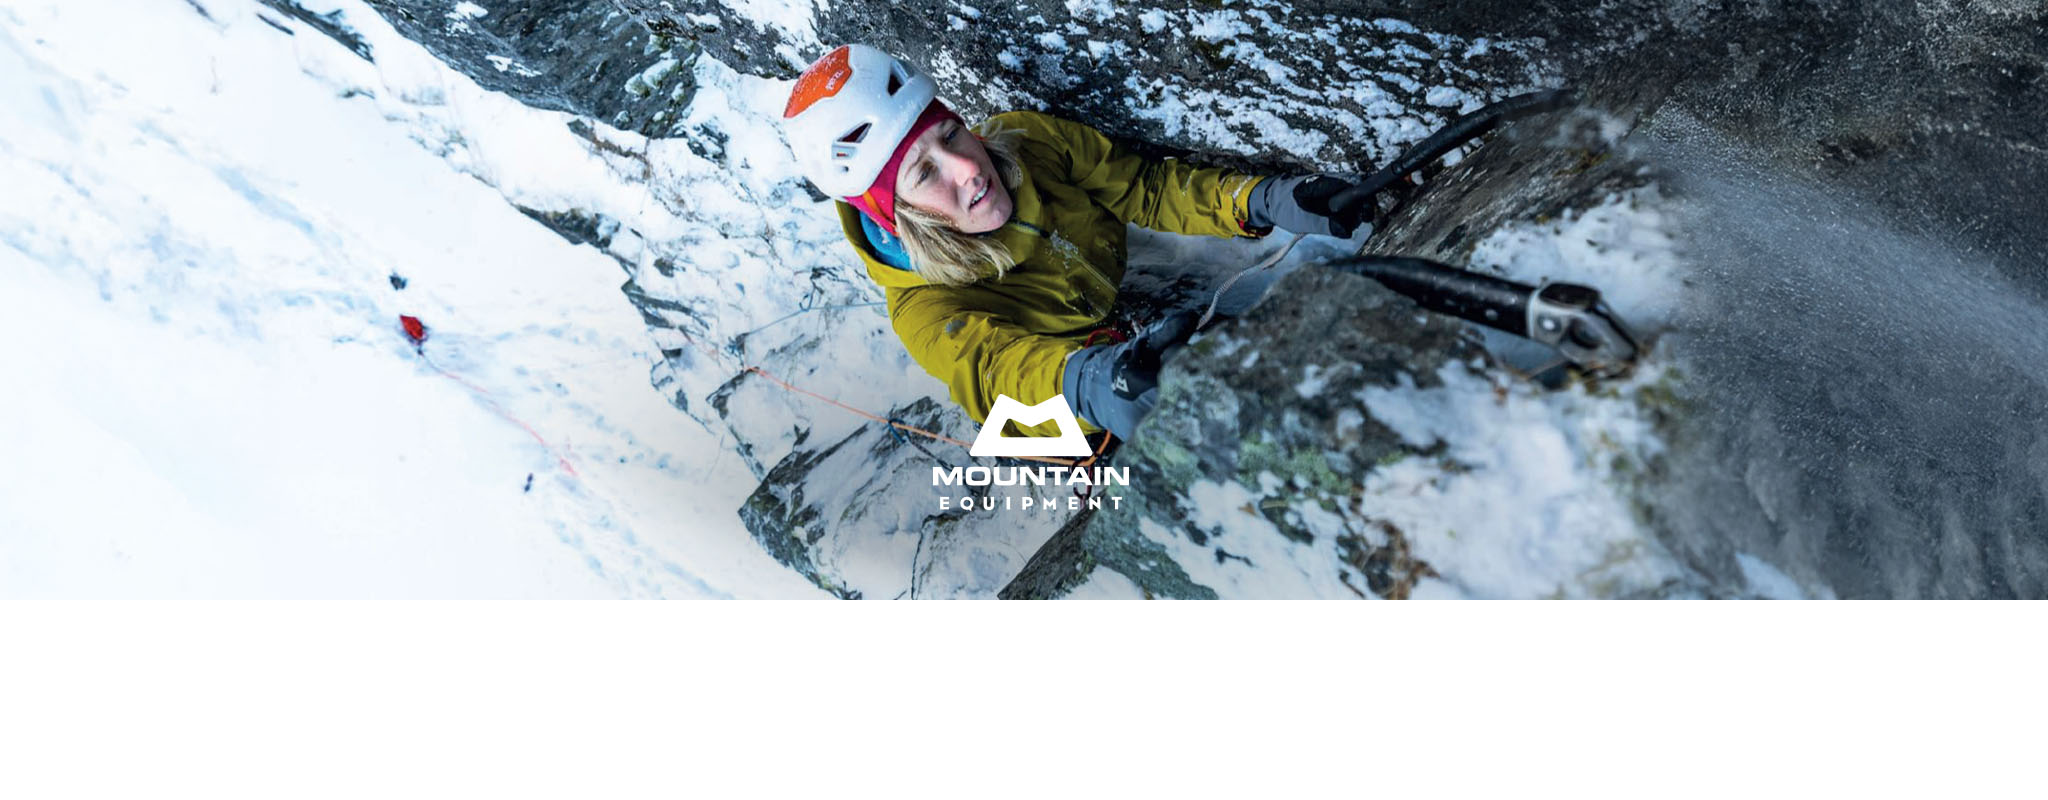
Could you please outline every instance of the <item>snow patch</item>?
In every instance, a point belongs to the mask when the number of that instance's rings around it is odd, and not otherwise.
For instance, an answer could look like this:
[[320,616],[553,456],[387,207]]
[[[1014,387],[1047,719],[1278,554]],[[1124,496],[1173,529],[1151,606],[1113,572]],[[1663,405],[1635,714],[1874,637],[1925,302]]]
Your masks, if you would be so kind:
[[1368,478],[1362,509],[1405,532],[1417,557],[1433,566],[1446,585],[1436,591],[1470,597],[1618,596],[1653,591],[1684,572],[1648,532],[1638,529],[1620,483],[1664,449],[1644,411],[1629,399],[1634,388],[1661,378],[1661,369],[1649,366],[1614,398],[1590,396],[1578,388],[1548,393],[1507,379],[1476,374],[1461,364],[1448,364],[1436,373],[1443,385],[1421,390],[1408,380],[1392,388],[1369,387],[1358,396],[1371,415],[1415,448],[1444,444],[1442,457],[1411,456],[1379,468]]
[[1142,32],[1147,35],[1155,34],[1166,28],[1168,21],[1166,13],[1158,9],[1152,9],[1143,12],[1138,15]]
[[[789,55],[797,55],[796,51],[815,51],[823,49],[815,28],[815,16],[828,10],[824,0],[721,0],[720,5],[761,27],[782,32],[789,41],[785,42],[786,47],[792,48]],[[798,69],[807,66],[809,62],[799,57]]]
[[1297,383],[1294,388],[1297,394],[1304,399],[1316,397],[1321,394],[1329,379],[1330,373],[1320,365],[1310,364],[1303,367],[1304,373],[1302,380]]
[[1480,104],[1467,93],[1456,88],[1443,86],[1429,88],[1423,101],[1432,106],[1460,108],[1470,105],[1475,111]]
[[1065,6],[1070,15],[1078,20],[1091,23],[1104,23],[1116,15],[1116,5],[1109,0],[1065,0]]
[[1211,42],[1218,42],[1253,33],[1251,28],[1236,11],[1226,11],[1204,12],[1193,13],[1193,23],[1189,28],[1189,33],[1198,38]]
[[1749,554],[1738,552],[1735,557],[1739,568],[1751,592],[1762,599],[1806,599],[1807,595],[1798,582],[1768,563]]
[[1140,520],[1140,534],[1167,549],[1192,580],[1228,598],[1348,598],[1357,596],[1342,580],[1334,537],[1323,537],[1306,544],[1289,539],[1256,510],[1261,495],[1239,483],[1202,480],[1187,489],[1189,524],[1204,532],[1204,543],[1197,545],[1183,533],[1169,531],[1149,519]]
[[1471,264],[1522,282],[1570,281],[1598,287],[1607,303],[1632,325],[1662,328],[1672,324],[1685,293],[1685,268],[1665,214],[1657,210],[1664,203],[1659,190],[1652,186],[1615,194],[1597,206],[1582,212],[1568,212],[1552,222],[1515,224],[1492,233],[1475,246]]
[[486,60],[499,72],[509,72],[524,77],[534,77],[540,75],[541,73],[516,62],[508,57],[496,55],[485,55]]
[[1062,598],[1072,600],[1133,600],[1144,599],[1144,590],[1129,578],[1108,568],[1099,566],[1090,572],[1088,579]]

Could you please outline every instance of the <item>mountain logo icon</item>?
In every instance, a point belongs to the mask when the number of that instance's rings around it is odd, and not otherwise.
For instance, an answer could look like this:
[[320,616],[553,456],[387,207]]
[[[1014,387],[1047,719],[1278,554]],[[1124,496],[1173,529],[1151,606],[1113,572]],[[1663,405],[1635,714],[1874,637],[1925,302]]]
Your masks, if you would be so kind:
[[[1065,397],[1059,394],[1037,404],[1029,406],[1000,393],[969,451],[975,457],[1087,457],[1092,451]],[[1061,433],[1055,437],[1010,437],[1003,434],[1005,425],[1014,420],[1021,426],[1036,425],[1052,419]]]

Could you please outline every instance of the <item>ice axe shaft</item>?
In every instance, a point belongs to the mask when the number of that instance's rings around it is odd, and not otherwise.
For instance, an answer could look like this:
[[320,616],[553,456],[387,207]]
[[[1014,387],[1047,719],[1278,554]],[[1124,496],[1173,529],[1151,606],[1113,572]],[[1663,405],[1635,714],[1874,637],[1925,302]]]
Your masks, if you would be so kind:
[[1569,89],[1554,89],[1513,96],[1490,104],[1461,117],[1405,150],[1397,157],[1351,188],[1332,197],[1329,202],[1331,208],[1343,208],[1358,197],[1372,195],[1450,152],[1506,122],[1562,108],[1575,100]]
[[1531,286],[1418,258],[1390,256],[1355,256],[1326,262],[1325,266],[1369,277],[1431,311],[1449,315],[1549,345],[1582,369],[1601,375],[1617,375],[1631,366],[1639,352],[1638,342],[1592,287],[1566,283]]

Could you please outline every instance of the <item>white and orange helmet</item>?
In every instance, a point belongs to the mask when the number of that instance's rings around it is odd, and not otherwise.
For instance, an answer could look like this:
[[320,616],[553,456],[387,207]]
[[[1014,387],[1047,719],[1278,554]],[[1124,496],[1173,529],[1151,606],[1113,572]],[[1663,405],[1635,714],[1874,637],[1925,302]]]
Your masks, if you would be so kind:
[[937,93],[934,80],[901,60],[870,46],[857,44],[840,46],[807,68],[794,85],[783,118],[786,136],[802,171],[822,192],[839,197],[860,196],[870,188]]

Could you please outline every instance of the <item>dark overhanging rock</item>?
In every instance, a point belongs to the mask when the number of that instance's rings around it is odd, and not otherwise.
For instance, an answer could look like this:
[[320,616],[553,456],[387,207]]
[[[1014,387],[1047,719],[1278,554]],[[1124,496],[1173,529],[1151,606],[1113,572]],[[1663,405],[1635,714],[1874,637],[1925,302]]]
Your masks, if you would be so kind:
[[2048,229],[2033,222],[2048,215],[2048,200],[2028,188],[2048,182],[2048,129],[2042,111],[2048,104],[2048,5],[2018,2],[1910,4],[1812,1],[1720,14],[1661,38],[1668,44],[1615,53],[1578,71],[1607,107],[1651,113],[1668,106],[1680,109],[1764,158],[1782,173],[1823,184],[1889,212],[1902,228],[1964,231],[1957,244],[1977,251],[2023,281],[2048,295]]
[[1016,600],[1041,599],[1055,599],[1069,594],[1091,577],[1096,564],[1083,547],[1082,540],[1096,511],[1092,509],[1085,509],[1076,513],[1064,524],[1033,555],[1016,577],[1009,581],[998,594],[999,599]]

